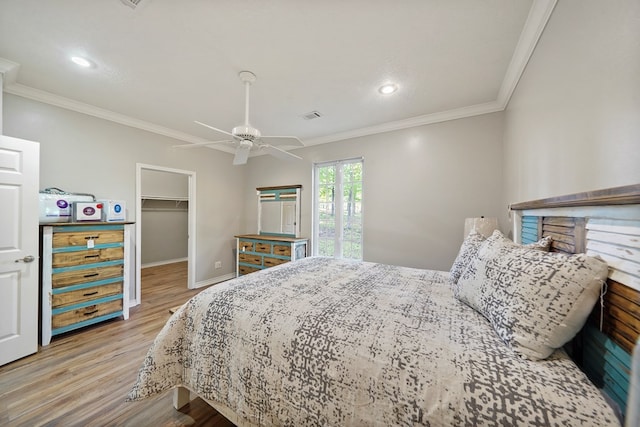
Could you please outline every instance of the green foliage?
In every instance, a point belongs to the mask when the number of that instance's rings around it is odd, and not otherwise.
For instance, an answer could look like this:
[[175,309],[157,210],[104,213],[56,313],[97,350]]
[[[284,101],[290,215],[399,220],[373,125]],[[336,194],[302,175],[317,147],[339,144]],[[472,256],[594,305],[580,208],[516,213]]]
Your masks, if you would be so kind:
[[336,222],[336,202],[342,203],[343,212],[342,225],[342,235],[343,239],[342,250],[342,258],[362,259],[362,220],[361,216],[362,210],[362,161],[357,161],[352,163],[341,163],[342,179],[342,196],[340,201],[336,201],[336,183],[338,171],[338,165],[330,165],[319,168],[318,173],[318,197],[319,221],[318,254],[325,256],[335,256]]

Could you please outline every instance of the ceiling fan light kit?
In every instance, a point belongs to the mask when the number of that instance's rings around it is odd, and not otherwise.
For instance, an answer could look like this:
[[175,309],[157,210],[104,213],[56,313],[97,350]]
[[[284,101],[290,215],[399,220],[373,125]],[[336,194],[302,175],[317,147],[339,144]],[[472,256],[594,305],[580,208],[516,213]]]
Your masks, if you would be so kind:
[[[260,131],[249,124],[249,108],[250,102],[249,91],[250,85],[256,81],[256,75],[249,71],[241,71],[238,76],[245,86],[245,117],[244,124],[234,127],[230,133],[207,124],[197,121],[195,123],[231,137],[231,139],[176,146],[176,148],[193,148],[222,143],[233,143],[236,148],[233,164],[238,165],[246,164],[251,150],[256,149],[264,150],[269,154],[280,159],[289,160],[302,158],[277,147],[276,145],[293,146],[305,146],[300,139],[294,136],[262,136]],[[264,139],[271,143],[263,142]]]
[[235,126],[232,130],[231,134],[240,138],[251,140],[257,139],[261,137],[261,133],[256,129],[250,126],[244,125],[240,126]]

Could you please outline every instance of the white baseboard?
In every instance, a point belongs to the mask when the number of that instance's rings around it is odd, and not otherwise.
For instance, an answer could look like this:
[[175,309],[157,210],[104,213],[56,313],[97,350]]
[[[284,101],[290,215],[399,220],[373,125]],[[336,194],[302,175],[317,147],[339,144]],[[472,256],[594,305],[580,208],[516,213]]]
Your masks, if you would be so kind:
[[188,261],[188,258],[181,258],[177,259],[165,260],[156,262],[148,263],[141,265],[141,269],[169,264],[181,262]]

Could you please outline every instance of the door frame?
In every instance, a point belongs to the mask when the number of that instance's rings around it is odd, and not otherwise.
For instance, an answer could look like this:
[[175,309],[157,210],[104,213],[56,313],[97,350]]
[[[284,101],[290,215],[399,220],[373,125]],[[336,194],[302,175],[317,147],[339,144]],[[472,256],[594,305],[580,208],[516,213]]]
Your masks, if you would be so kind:
[[196,172],[141,163],[136,163],[136,216],[137,222],[136,227],[136,258],[135,262],[136,268],[136,293],[135,305],[141,304],[141,263],[142,243],[141,239],[142,229],[142,170],[148,170],[167,172],[177,174],[186,175],[188,178],[188,250],[187,286],[190,290],[195,288],[196,254],[196,234],[195,230],[196,224]]

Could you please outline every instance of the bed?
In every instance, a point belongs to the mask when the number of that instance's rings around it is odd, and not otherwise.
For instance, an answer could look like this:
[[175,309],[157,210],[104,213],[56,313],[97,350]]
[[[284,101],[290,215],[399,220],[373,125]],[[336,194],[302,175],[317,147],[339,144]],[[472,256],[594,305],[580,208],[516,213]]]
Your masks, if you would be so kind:
[[[451,273],[372,263],[312,257],[237,278],[203,291],[186,303],[171,317],[150,348],[128,398],[136,401],[175,389],[175,406],[188,402],[189,391],[201,397],[238,426],[283,425],[295,426],[314,425],[621,425],[613,404],[575,363],[578,345],[563,343],[577,335],[598,298],[608,273],[607,265],[591,256],[547,253],[544,247],[550,240],[538,232],[528,246],[516,244],[499,233],[478,245],[476,257],[461,257],[464,245]],[[553,307],[553,316],[535,311],[530,302],[544,296],[510,292],[516,282],[527,292],[533,287],[512,275],[514,260],[542,261],[579,257],[579,270],[554,270],[553,277],[570,276],[572,289],[563,288],[544,308]],[[532,212],[514,208],[515,241],[522,241],[521,224]],[[483,266],[495,256],[505,262],[493,272],[504,279],[488,278]],[[483,292],[474,291],[497,280],[510,285]],[[536,289],[552,290],[558,283],[551,279]],[[585,280],[572,280],[588,269]]]

